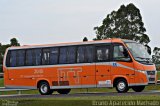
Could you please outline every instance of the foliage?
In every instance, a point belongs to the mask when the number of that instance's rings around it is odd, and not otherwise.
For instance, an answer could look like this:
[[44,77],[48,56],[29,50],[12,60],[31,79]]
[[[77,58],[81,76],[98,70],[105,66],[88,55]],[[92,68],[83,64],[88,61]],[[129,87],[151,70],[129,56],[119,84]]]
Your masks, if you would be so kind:
[[12,38],[10,41],[10,45],[13,46],[20,46],[20,42],[19,44],[18,41],[16,38]]
[[106,18],[103,20],[102,25],[94,28],[94,29],[96,32],[96,38],[93,39],[95,40],[99,40],[109,38],[120,38],[125,39],[134,40],[145,45],[147,45],[150,41],[150,40],[147,34],[145,34],[146,30],[142,21],[142,17],[140,13],[140,10],[133,4],[131,3],[126,6],[125,5],[121,5],[121,7],[117,10],[119,11],[112,11],[110,15],[109,13]]
[[160,48],[156,47],[155,47],[153,51],[152,59],[155,64],[160,64]]
[[89,38],[85,37],[83,38],[83,42],[88,41],[88,39]]

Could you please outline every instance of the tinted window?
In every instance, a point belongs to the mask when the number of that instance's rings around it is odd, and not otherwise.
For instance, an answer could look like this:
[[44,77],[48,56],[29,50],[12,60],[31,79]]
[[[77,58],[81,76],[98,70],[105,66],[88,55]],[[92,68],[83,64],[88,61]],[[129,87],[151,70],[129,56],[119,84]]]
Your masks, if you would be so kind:
[[114,48],[113,55],[113,59],[116,60],[129,61],[130,61],[130,59],[129,55],[127,51],[124,47],[125,46],[119,45],[115,45]]
[[86,58],[85,62],[93,62],[94,58],[94,47],[92,46],[86,46],[86,48],[85,53],[86,51],[85,55],[86,53],[85,57],[86,55],[85,60]]
[[26,50],[26,65],[30,66],[33,65],[33,54],[32,50]]
[[61,49],[60,47],[60,53],[59,62],[60,64],[67,63],[67,48],[66,47],[62,47]]
[[50,63],[50,49],[48,48],[44,49],[43,49],[42,62],[43,65],[49,65]]
[[71,64],[74,63],[75,63],[76,58],[75,60],[76,56],[76,47],[68,47],[67,54],[67,62]]
[[25,64],[25,50],[18,50],[16,51],[17,57],[17,62],[16,66],[24,66]]
[[11,67],[15,67],[16,65],[16,60],[17,62],[16,55],[16,51],[11,51],[10,58],[10,65]]
[[34,53],[33,58],[33,65],[41,65],[41,53],[42,55],[41,49],[33,49],[33,55]]
[[77,52],[77,63],[81,63],[85,62],[85,46],[79,46]]
[[94,46],[79,46],[77,50],[77,63],[89,63],[94,61]]
[[6,66],[9,67],[10,65],[10,61],[11,63],[10,59],[11,55],[10,57],[11,53],[11,51],[8,51],[6,59]]
[[97,57],[96,55],[96,57],[97,59],[95,60],[100,61],[108,61],[109,59],[109,46],[98,46],[96,52]]
[[58,64],[58,48],[50,48],[50,64]]

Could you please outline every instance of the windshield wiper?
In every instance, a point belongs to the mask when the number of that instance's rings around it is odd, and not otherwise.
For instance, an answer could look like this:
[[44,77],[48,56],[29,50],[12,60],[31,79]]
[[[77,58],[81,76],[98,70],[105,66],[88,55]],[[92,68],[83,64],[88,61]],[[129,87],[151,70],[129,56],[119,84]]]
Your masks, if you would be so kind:
[[147,58],[139,57],[134,57],[137,58],[149,60],[151,58]]
[[[143,61],[140,62],[146,62],[149,63],[152,62],[150,61],[150,58],[143,58],[143,57],[135,57],[136,58],[142,59]],[[145,60],[145,61],[144,61]]]

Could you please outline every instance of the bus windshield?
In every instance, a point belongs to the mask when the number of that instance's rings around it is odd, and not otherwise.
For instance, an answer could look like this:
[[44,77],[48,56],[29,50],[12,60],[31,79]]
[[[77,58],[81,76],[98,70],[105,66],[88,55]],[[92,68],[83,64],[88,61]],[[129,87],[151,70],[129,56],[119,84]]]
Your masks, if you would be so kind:
[[151,58],[151,57],[148,52],[146,47],[144,45],[137,43],[132,43],[134,42],[130,43],[126,43],[127,46],[134,58],[136,60],[140,62],[150,62]]

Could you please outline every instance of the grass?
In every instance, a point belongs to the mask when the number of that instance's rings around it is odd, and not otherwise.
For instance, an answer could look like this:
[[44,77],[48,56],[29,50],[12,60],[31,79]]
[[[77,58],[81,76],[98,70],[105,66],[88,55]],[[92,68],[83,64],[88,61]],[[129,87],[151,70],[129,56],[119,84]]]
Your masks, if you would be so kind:
[[3,87],[4,85],[4,79],[2,78],[0,78],[0,87]]

